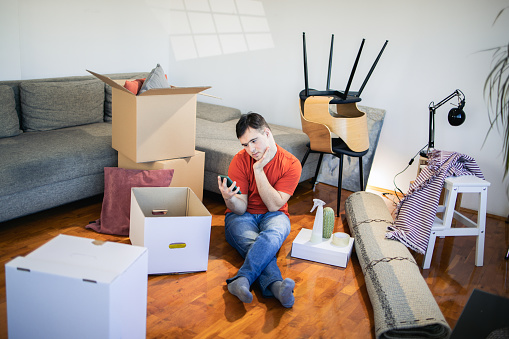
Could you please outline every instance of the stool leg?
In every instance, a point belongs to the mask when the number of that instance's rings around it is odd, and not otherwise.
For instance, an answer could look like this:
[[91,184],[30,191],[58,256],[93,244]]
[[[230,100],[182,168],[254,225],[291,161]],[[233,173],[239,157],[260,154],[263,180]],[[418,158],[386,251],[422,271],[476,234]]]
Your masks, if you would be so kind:
[[339,166],[338,171],[339,169],[338,176],[338,186],[337,201],[337,205],[336,216],[339,217],[340,205],[341,198],[342,182],[343,161],[344,156],[342,155],[344,154],[339,154]]
[[458,188],[453,186],[449,189],[448,189],[446,193],[444,205],[445,205],[445,210],[443,216],[443,226],[450,229],[455,209],[455,203],[457,198],[457,194]]
[[483,266],[484,249],[485,237],[486,211],[487,207],[487,187],[483,187],[479,197],[479,205],[477,219],[477,224],[479,229],[479,233],[476,239],[476,247],[475,266]]
[[301,167],[304,167],[304,165],[306,162],[309,155],[311,151],[311,150],[312,149],[308,148],[304,156],[302,161],[301,162]]
[[436,236],[437,236],[435,231],[431,231],[426,252],[424,258],[423,265],[423,269],[429,269],[433,253],[436,240]]
[[323,157],[323,153],[321,151],[320,154],[318,162],[316,169],[314,178],[313,179],[313,191],[317,181],[317,179],[320,169]]

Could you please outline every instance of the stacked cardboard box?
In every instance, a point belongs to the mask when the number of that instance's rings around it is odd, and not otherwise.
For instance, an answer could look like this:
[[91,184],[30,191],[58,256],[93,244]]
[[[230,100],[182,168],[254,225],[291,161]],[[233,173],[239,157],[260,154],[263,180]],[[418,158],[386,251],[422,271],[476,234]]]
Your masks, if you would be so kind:
[[113,80],[103,75],[88,71],[92,74],[112,87],[112,147],[118,151],[118,167],[129,169],[175,169],[174,176],[170,187],[189,187],[202,201],[203,193],[204,163],[205,154],[195,150],[196,118],[196,97],[198,93],[211,87],[166,88],[152,89],[138,95],[134,94],[124,87],[125,80]]
[[148,274],[182,273],[207,270],[211,223],[212,217],[202,203],[204,174],[205,152],[195,151],[196,117],[196,97],[198,93],[211,87],[172,88],[151,89],[136,96],[124,87],[125,80],[114,80],[93,72],[89,72],[112,87],[112,147],[118,151],[118,168],[151,170],[160,169],[175,169],[170,187],[155,187],[132,188],[131,195],[130,240],[133,245],[146,247],[149,253],[148,260]]

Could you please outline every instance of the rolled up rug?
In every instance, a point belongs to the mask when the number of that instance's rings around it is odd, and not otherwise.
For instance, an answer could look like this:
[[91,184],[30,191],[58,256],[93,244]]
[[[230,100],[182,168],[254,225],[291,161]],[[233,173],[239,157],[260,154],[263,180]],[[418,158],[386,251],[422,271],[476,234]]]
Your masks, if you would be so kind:
[[358,192],[349,196],[345,203],[346,218],[355,241],[355,251],[363,272],[367,289],[374,312],[375,330],[376,338],[448,338],[452,331],[421,274],[416,262],[405,245],[397,241],[384,238],[388,227],[393,221],[392,217],[385,203],[379,195],[366,192]]

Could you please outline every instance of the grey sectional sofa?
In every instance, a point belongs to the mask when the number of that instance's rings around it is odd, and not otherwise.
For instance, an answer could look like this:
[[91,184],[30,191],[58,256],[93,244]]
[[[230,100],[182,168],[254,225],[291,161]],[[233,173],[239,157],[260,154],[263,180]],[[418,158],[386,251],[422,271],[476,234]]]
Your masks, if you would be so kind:
[[[103,167],[117,166],[117,152],[111,148],[111,88],[107,88],[101,81],[91,76],[77,76],[73,77],[51,78],[34,80],[0,81],[0,156],[0,222],[36,212],[70,202],[102,193],[104,185]],[[111,74],[110,76],[119,79],[145,77],[146,73]]]
[[[111,88],[91,75],[33,80],[0,81],[0,222],[8,220],[102,193],[104,185],[104,167],[117,166],[117,153],[111,146]],[[228,165],[232,157],[241,147],[235,136],[235,124],[240,114],[239,110],[218,105],[198,103],[197,118],[196,149],[206,151],[204,189],[217,192],[217,175],[227,173]],[[299,130],[271,124],[277,143],[301,159],[306,151],[307,136]],[[309,159],[303,171],[301,181],[313,177],[317,159]],[[111,79],[145,78],[148,73],[107,74]]]

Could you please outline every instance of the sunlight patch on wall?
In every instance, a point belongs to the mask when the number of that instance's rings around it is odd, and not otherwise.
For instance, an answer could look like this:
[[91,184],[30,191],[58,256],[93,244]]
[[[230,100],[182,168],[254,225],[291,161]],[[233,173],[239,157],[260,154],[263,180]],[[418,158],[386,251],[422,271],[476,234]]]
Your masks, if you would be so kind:
[[183,60],[237,53],[273,48],[274,44],[262,2],[253,0],[146,0],[155,17],[168,34],[176,60]]

